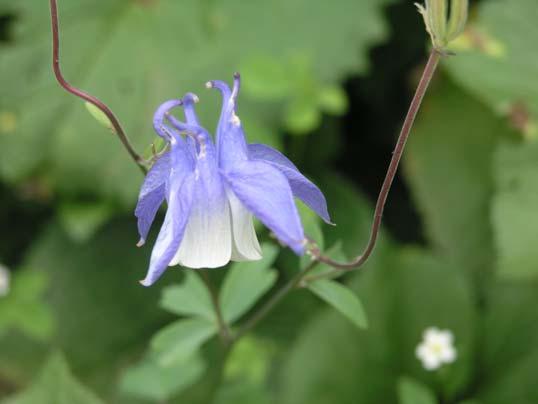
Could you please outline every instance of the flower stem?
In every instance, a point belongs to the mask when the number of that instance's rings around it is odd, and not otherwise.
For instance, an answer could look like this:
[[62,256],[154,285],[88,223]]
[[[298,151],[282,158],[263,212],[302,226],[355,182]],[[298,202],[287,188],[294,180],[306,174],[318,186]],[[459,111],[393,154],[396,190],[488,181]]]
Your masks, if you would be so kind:
[[443,55],[438,49],[432,49],[427,63],[410,106],[399,136],[384,180],[377,200],[369,240],[362,254],[358,256],[350,262],[346,263],[341,263],[321,254],[320,250],[315,246],[311,248],[310,252],[317,261],[322,262],[336,269],[324,275],[331,276],[337,272],[353,270],[358,268],[366,262],[372,253],[375,247],[380,229],[384,208],[404,150],[406,143],[423,100],[425,94],[430,84],[440,60]]
[[[425,94],[430,84],[440,60],[442,53],[433,48],[412,101],[396,144],[391,161],[376,204],[369,241],[363,253],[354,260],[348,263],[340,263],[322,255],[317,247],[311,247],[309,251],[315,260],[308,266],[291,279],[266,302],[239,330],[233,337],[233,342],[235,342],[252,329],[291,291],[309,282],[339,274],[343,271],[356,269],[365,263],[373,251],[378,237],[385,204],[408,138]],[[319,261],[332,266],[334,270],[323,274],[310,277],[305,276]]]
[[218,294],[212,283],[206,270],[200,270],[199,272],[202,280],[206,286],[211,297],[213,308],[217,319],[219,330],[219,334],[222,341],[225,346],[228,346],[232,341],[231,334],[229,329],[223,317],[219,299]]
[[139,166],[143,173],[147,173],[147,163],[135,150],[128,138],[123,128],[118,120],[109,107],[97,98],[69,84],[61,72],[60,59],[59,31],[58,12],[56,0],[50,0],[50,6],[52,33],[53,63],[53,70],[56,78],[60,86],[70,93],[90,103],[96,107],[106,115],[110,122],[114,131],[133,160]]

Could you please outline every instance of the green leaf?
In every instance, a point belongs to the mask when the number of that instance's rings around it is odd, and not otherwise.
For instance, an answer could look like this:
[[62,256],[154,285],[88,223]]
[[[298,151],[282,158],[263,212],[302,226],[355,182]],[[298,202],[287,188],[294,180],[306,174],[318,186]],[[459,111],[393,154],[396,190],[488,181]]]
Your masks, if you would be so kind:
[[[391,0],[338,0],[329,8],[325,3],[306,0],[283,0],[252,2],[233,0],[204,1],[190,0],[179,2],[173,0],[113,2],[106,0],[80,0],[74,3],[59,2],[61,25],[63,69],[70,82],[92,93],[107,103],[120,119],[137,150],[144,150],[154,137],[151,120],[155,108],[162,102],[188,91],[204,93],[198,108],[205,127],[213,127],[220,109],[220,96],[215,92],[204,92],[203,85],[207,80],[220,79],[231,81],[232,73],[256,55],[276,60],[286,60],[298,52],[309,56],[316,82],[334,85],[351,72],[365,71],[368,66],[368,49],[383,40],[387,31],[383,16],[384,7]],[[105,130],[100,131],[82,103],[59,88],[46,61],[50,58],[50,28],[48,3],[38,0],[0,2],[0,10],[8,10],[18,16],[14,28],[14,39],[8,46],[2,45],[0,115],[9,117],[9,131],[0,131],[0,175],[11,182],[27,178],[38,166],[52,178],[56,191],[81,194],[98,194],[130,206],[135,198],[141,181],[138,170],[116,137]],[[264,103],[255,104],[240,100],[241,119],[260,122],[266,129],[274,130],[282,126],[282,116]],[[264,70],[265,66],[257,66],[258,83],[275,75],[272,69]],[[342,52],[341,43],[346,43],[354,51]],[[249,133],[250,140],[256,140],[256,133]],[[320,35],[320,27],[330,27]]]
[[[80,375],[102,394],[109,394],[115,382],[115,376],[126,360],[147,346],[148,338],[156,327],[160,327],[168,317],[158,306],[160,287],[148,288],[141,287],[137,280],[144,278],[151,248],[136,248],[137,234],[132,218],[125,221],[116,220],[107,225],[87,243],[74,243],[57,223],[52,223],[36,238],[23,261],[23,268],[37,268],[45,274],[47,279],[46,303],[52,312],[55,323],[54,344],[64,352],[73,368],[80,370]],[[28,374],[19,358],[11,353],[13,346],[0,344],[0,369],[7,367],[10,373]],[[162,278],[162,284],[178,275],[171,271]],[[34,345],[24,349],[37,351]]]
[[494,170],[496,178],[497,191],[493,201],[493,208],[492,217],[495,230],[495,238],[498,254],[498,274],[505,278],[515,278],[525,279],[538,276],[538,268],[536,264],[538,257],[538,252],[534,242],[538,236],[538,212],[536,208],[538,201],[538,196],[535,191],[538,184],[538,167],[536,163],[538,156],[538,144],[533,143],[527,144],[510,143],[506,141],[499,146],[495,159]]
[[536,2],[532,0],[522,0],[515,3],[509,0],[478,3],[476,17],[466,32],[457,43],[458,56],[447,61],[448,70],[457,82],[487,103],[492,109],[510,118],[518,109],[524,117],[523,121],[514,120],[514,125],[520,128],[524,134],[537,136],[535,124],[538,119],[538,84],[536,80],[536,67],[538,59],[535,49],[538,38],[538,27],[536,23]]
[[216,323],[216,319],[210,294],[205,285],[196,271],[185,270],[184,282],[180,285],[175,285],[164,288],[161,298],[160,306],[172,313],[182,316],[195,315]]
[[330,86],[321,89],[318,96],[318,101],[320,106],[324,111],[333,115],[342,115],[347,111],[348,107],[348,103],[347,96],[345,92],[341,87],[335,86]]
[[426,386],[414,379],[406,377],[402,377],[398,383],[398,388],[399,404],[437,404],[438,402],[433,392]]
[[498,136],[506,133],[506,128],[489,110],[449,82],[443,80],[429,95],[413,133],[409,140],[405,161],[406,179],[411,186],[413,196],[420,210],[427,234],[437,251],[450,259],[455,265],[476,273],[492,267],[494,254],[493,238],[490,215],[490,203],[494,188],[492,172],[493,156]]
[[152,351],[156,354],[158,365],[168,367],[181,363],[187,359],[201,346],[208,340],[218,332],[217,327],[213,323],[201,318],[192,318],[174,322],[160,330],[153,338],[151,342]]
[[193,384],[203,376],[206,366],[199,353],[195,353],[184,361],[168,367],[162,367],[149,358],[145,359],[139,364],[127,369],[122,378],[120,384],[120,388],[123,393],[135,397],[162,402],[179,393]]
[[21,331],[31,337],[41,340],[48,339],[52,334],[54,323],[51,311],[44,298],[44,293],[48,283],[48,278],[45,272],[25,269],[17,271],[12,275],[10,290],[7,296],[0,298],[0,334],[10,329],[16,329]]
[[277,281],[277,275],[276,271],[268,269],[274,261],[278,253],[278,248],[270,244],[262,244],[262,251],[263,258],[259,261],[243,262],[234,263],[228,272],[221,289],[220,296],[221,307],[224,319],[228,323],[232,323],[248,311],[271,287]]
[[359,328],[367,328],[368,324],[367,317],[361,302],[357,296],[349,289],[343,285],[337,282],[329,280],[319,280],[308,284],[308,287],[313,293],[326,302],[346,317]]
[[293,86],[286,64],[267,55],[259,55],[250,58],[243,64],[241,71],[244,78],[244,85],[245,91],[260,99],[278,100],[288,96],[291,87]]
[[28,390],[12,398],[2,401],[3,404],[75,404],[103,404],[104,402],[76,380],[69,369],[67,363],[62,355],[56,353],[48,361],[42,370],[37,380],[32,384]]
[[[311,320],[301,331],[286,354],[286,363],[280,373],[280,381],[283,385],[282,396],[277,400],[283,404],[302,403],[319,404],[392,403],[397,402],[395,387],[401,374],[406,374],[418,380],[428,377],[429,373],[424,370],[415,355],[416,348],[422,338],[422,334],[427,327],[434,326],[452,331],[458,351],[458,359],[446,371],[443,387],[447,402],[453,401],[468,385],[473,376],[473,372],[477,319],[475,311],[474,294],[470,288],[468,280],[461,272],[447,264],[445,258],[433,256],[426,251],[415,249],[397,249],[393,245],[377,252],[377,259],[370,262],[369,267],[354,278],[350,285],[363,301],[369,322],[368,332],[361,332],[338,312],[325,310]],[[335,369],[346,369],[346,372],[336,372]]]
[[110,219],[113,214],[113,210],[109,204],[103,203],[63,203],[59,209],[59,218],[66,231],[73,240],[77,242],[86,242]]
[[287,105],[285,113],[284,121],[286,129],[295,134],[304,134],[313,130],[318,126],[321,121],[321,114],[317,107],[315,100],[305,97],[296,97]]

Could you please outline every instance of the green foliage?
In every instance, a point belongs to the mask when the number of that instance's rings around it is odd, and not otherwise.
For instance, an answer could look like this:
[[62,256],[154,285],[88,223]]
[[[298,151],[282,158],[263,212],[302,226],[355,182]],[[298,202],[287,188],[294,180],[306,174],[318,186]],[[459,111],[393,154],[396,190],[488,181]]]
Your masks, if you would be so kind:
[[143,398],[156,401],[164,401],[187,388],[199,379],[203,375],[206,366],[204,362],[197,353],[187,358],[186,360],[170,366],[165,367],[161,366],[150,358],[147,358],[139,364],[132,367],[127,370],[124,375],[121,382],[120,389],[127,395]]
[[94,234],[110,219],[113,214],[113,210],[107,203],[65,203],[59,207],[59,220],[70,237],[77,242],[84,242],[89,241]]
[[430,389],[419,382],[410,378],[406,377],[402,377],[398,382],[398,395],[400,404],[434,404],[439,403]]
[[[63,33],[62,40],[64,71],[73,82],[105,100],[119,116],[137,148],[141,151],[152,139],[151,116],[158,103],[188,91],[203,91],[203,84],[210,79],[231,80],[232,73],[258,55],[275,60],[294,60],[298,49],[307,58],[312,79],[310,85],[333,88],[342,75],[351,71],[364,71],[368,64],[365,50],[384,36],[385,30],[380,8],[389,0],[373,0],[365,1],[341,0],[327,8],[325,3],[306,0],[282,0],[246,2],[235,0],[203,1],[193,0],[178,2],[173,0],[120,2],[79,0],[68,4],[59,2]],[[72,193],[94,193],[119,200],[130,207],[140,182],[136,167],[121,147],[120,142],[100,127],[76,99],[63,93],[54,82],[49,63],[50,42],[47,3],[39,0],[22,0],[15,3],[0,2],[0,11],[11,10],[23,16],[17,23],[14,47],[2,47],[0,86],[4,95],[0,101],[0,111],[14,117],[9,133],[0,135],[0,174],[5,180],[13,181],[25,178],[45,162],[57,191]],[[254,105],[241,100],[241,119],[261,123],[265,130],[278,128],[285,119],[274,116],[267,104]],[[201,116],[209,129],[220,105],[218,93],[204,93],[200,104]],[[254,82],[271,81],[275,76],[274,67],[260,68],[257,63]],[[358,51],[342,52],[334,44],[345,42]],[[250,140],[258,140],[256,131],[249,133]],[[319,35],[321,26],[331,27]],[[286,96],[294,96],[294,89],[290,88]],[[25,153],[30,148],[40,152]]]
[[47,276],[44,272],[26,269],[18,271],[12,277],[10,288],[7,297],[0,297],[0,335],[10,330],[15,329],[19,330],[31,337],[42,340],[50,337],[52,333],[54,323],[50,309],[45,303],[43,297],[44,292],[47,286]]
[[3,404],[34,404],[38,403],[43,404],[103,404],[103,402],[93,393],[77,381],[69,369],[65,358],[59,354],[54,354],[48,361],[43,368],[37,380],[24,392],[12,398],[2,401]]
[[156,355],[159,365],[166,367],[183,362],[187,359],[201,346],[210,338],[218,332],[215,324],[203,319],[193,318],[192,319],[180,320],[173,323],[163,328],[156,334],[152,340],[151,345],[153,351]]
[[235,263],[231,266],[222,286],[220,294],[220,299],[224,320],[231,324],[249,310],[257,301],[262,295],[266,293],[277,280],[277,273],[269,268],[275,260],[278,250],[275,246],[268,244],[262,245],[263,257],[260,261],[244,262]]
[[452,84],[444,82],[436,86],[426,101],[422,115],[410,139],[405,161],[406,177],[412,187],[413,195],[421,212],[427,233],[431,242],[438,251],[453,261],[455,265],[477,272],[492,264],[494,255],[493,237],[490,221],[491,210],[490,203],[494,189],[492,169],[494,151],[497,137],[506,133],[505,129],[486,107],[466,95]]
[[357,296],[349,289],[343,285],[337,282],[329,280],[318,280],[308,284],[308,288],[316,295],[340,312],[359,328],[367,328],[368,321],[361,302]]
[[174,314],[182,316],[198,316],[216,324],[216,320],[210,294],[200,277],[195,271],[186,270],[184,281],[181,285],[175,285],[164,288],[160,302],[160,306],[164,309]]

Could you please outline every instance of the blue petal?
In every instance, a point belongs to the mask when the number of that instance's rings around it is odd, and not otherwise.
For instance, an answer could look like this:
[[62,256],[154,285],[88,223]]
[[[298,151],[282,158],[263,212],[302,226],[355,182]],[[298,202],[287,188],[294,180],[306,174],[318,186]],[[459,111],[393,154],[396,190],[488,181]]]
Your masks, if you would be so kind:
[[182,138],[173,136],[170,140],[171,144],[170,158],[171,166],[167,189],[168,191],[168,207],[165,219],[152,252],[149,269],[146,277],[141,283],[145,286],[149,286],[155,282],[163,273],[175,255],[180,245],[191,210],[193,190],[196,182],[194,169],[190,154]]
[[157,160],[147,174],[139,194],[138,203],[135,210],[135,215],[138,219],[138,229],[140,236],[139,246],[144,244],[152,223],[159,208],[165,198],[166,183],[170,174],[170,153],[166,153]]
[[272,231],[281,242],[289,247],[298,254],[304,253],[304,232],[288,181],[284,175],[276,168],[270,164],[260,161],[242,161],[227,171],[223,171],[223,175],[234,193],[247,209],[251,211],[254,215]]
[[152,251],[149,269],[145,279],[140,282],[143,286],[150,286],[161,276],[168,266],[176,253],[181,243],[192,205],[192,193],[195,182],[195,177],[192,172],[184,181],[179,183],[173,182],[170,186],[169,204],[165,219],[154,247]]
[[249,158],[256,160],[261,160],[271,164],[280,170],[287,178],[294,196],[300,199],[323,219],[327,223],[332,224],[328,213],[326,200],[323,194],[317,186],[300,173],[296,166],[280,152],[268,146],[261,144],[248,144]]
[[238,73],[234,77],[234,85],[233,90],[230,90],[227,84],[221,81],[212,81],[208,83],[208,87],[215,88],[222,93],[223,103],[216,134],[217,152],[218,161],[221,168],[227,169],[233,166],[236,162],[246,160],[248,157],[247,145],[242,127],[241,122],[236,113],[236,103],[240,85],[240,79]]

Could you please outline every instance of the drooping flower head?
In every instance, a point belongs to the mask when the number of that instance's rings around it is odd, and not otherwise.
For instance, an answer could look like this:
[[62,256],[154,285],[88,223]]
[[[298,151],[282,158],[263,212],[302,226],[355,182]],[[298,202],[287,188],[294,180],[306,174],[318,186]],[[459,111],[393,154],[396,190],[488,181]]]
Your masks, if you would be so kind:
[[[200,125],[194,106],[198,99],[194,94],[188,93],[180,100],[168,100],[158,108],[154,116],[154,129],[169,145],[169,151],[159,158],[148,173],[141,189],[135,213],[141,238],[138,245],[143,245],[159,207],[166,200],[167,212],[152,253],[147,276],[141,283],[146,286],[153,284],[169,266],[179,265],[192,268],[212,268],[224,266],[230,261],[247,261],[261,259],[261,251],[253,225],[253,215],[272,231],[282,244],[286,245],[299,255],[303,254],[306,242],[302,225],[293,198],[298,198],[330,224],[325,198],[320,190],[310,181],[279,151],[262,144],[247,144],[241,122],[235,109],[240,85],[239,75],[235,74],[233,89],[221,81],[211,81],[205,86],[219,90],[224,100],[214,142],[209,132]],[[182,121],[171,114],[172,109],[182,107],[186,120]]]

